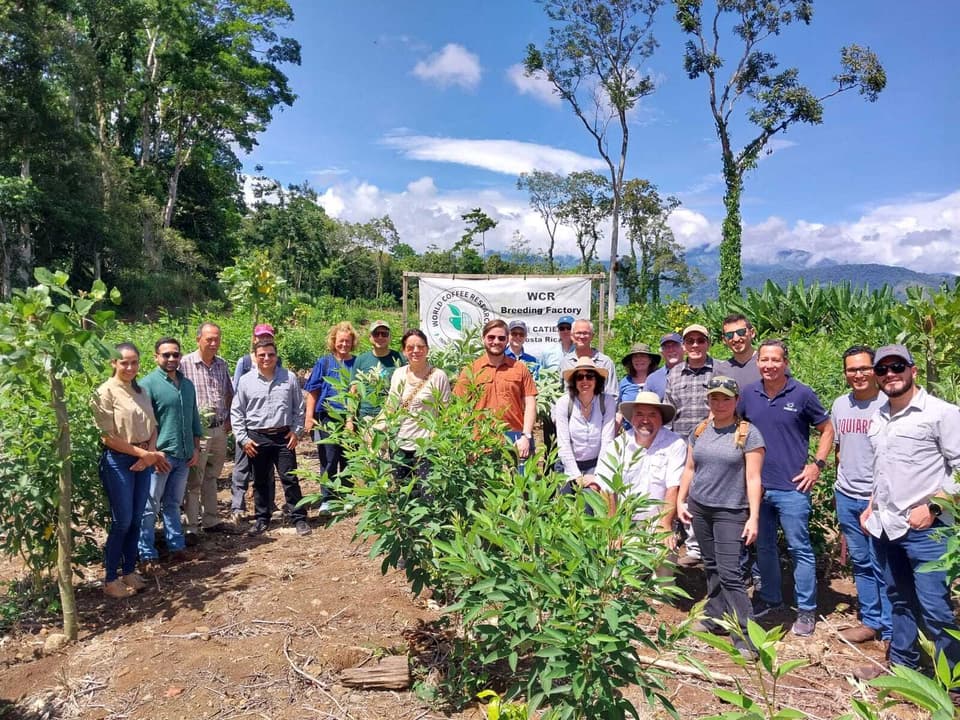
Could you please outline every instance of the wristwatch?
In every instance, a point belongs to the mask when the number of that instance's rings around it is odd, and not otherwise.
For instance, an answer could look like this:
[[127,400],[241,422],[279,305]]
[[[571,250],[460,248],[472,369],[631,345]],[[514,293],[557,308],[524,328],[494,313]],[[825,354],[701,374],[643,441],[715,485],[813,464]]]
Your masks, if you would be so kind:
[[825,469],[826,465],[826,461],[818,458],[814,458],[814,463],[821,471]]
[[532,433],[522,432],[521,435],[529,440],[533,439]]
[[933,517],[939,517],[942,513],[942,506],[935,502],[930,501],[927,506],[930,513]]

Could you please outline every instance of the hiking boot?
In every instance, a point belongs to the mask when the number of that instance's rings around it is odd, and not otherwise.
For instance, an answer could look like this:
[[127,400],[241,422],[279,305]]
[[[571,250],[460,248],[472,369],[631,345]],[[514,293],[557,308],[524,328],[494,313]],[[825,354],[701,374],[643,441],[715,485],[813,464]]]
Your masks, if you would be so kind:
[[701,556],[687,554],[678,560],[677,564],[682,567],[689,568],[693,568],[702,564]]
[[194,532],[185,533],[184,540],[186,547],[195,547],[200,544],[200,540],[198,534]]
[[119,578],[115,580],[103,584],[103,593],[109,597],[119,599],[128,598],[136,594],[135,590],[122,582]]
[[170,558],[169,557],[170,562],[176,563],[204,559],[204,554],[196,550],[189,548],[184,548],[171,553]]
[[814,633],[816,626],[816,617],[814,611],[800,610],[794,623],[791,629],[793,634],[802,637],[810,636]]
[[252,537],[261,535],[267,532],[269,525],[268,520],[259,519],[247,530],[246,534]]
[[136,592],[146,588],[147,584],[143,578],[136,571],[122,576],[121,581],[122,583]]
[[311,534],[312,530],[305,520],[300,520],[295,523],[296,534],[299,536],[305,536]]
[[886,663],[880,664],[876,663],[872,663],[867,665],[857,667],[853,671],[853,676],[857,679],[863,681],[870,681],[888,673],[889,668]]
[[842,639],[850,643],[858,644],[863,643],[877,639],[878,634],[875,629],[862,623],[846,629],[839,633]]
[[784,609],[784,605],[781,603],[771,603],[757,597],[753,602],[753,617],[754,619],[763,617],[771,612],[776,612]]
[[211,526],[203,528],[203,533],[229,533],[230,529],[227,523],[223,522],[219,522]]

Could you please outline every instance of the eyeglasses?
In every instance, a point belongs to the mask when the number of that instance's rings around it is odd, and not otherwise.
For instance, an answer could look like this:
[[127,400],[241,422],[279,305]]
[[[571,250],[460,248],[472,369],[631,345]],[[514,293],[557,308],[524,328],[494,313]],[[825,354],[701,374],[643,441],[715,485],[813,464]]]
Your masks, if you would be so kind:
[[588,337],[594,334],[590,331],[578,331],[573,333],[574,336],[581,337]]
[[739,388],[737,382],[730,378],[726,378],[722,379],[718,378],[712,378],[706,385],[707,390],[726,389],[738,394],[739,394]]
[[159,354],[165,359],[176,359],[181,357],[181,352],[165,352]]
[[427,345],[423,344],[409,344],[404,348],[406,352],[412,352],[427,351],[428,349]]
[[732,331],[725,331],[722,336],[727,340],[732,340],[736,336],[741,338],[746,336],[748,329],[746,328],[739,328]]
[[506,335],[497,335],[489,334],[485,336],[486,340],[493,342],[497,341],[504,342],[508,339]]
[[874,373],[874,368],[870,366],[865,367],[845,368],[844,371],[845,374],[850,376],[863,375],[869,375]]
[[590,372],[584,372],[573,375],[576,382],[587,380],[596,380],[598,376],[594,373]]
[[386,330],[375,330],[370,334],[374,337],[390,337],[390,331]]
[[558,331],[569,331],[572,329],[570,325],[558,325],[557,327]]
[[269,359],[275,357],[276,357],[276,353],[258,353],[256,356],[257,358],[262,360]]
[[895,374],[899,374],[905,371],[909,364],[904,361],[898,361],[885,365],[878,365],[874,367],[874,371],[877,376],[882,377],[886,376],[890,372]]
[[709,340],[707,338],[699,337],[691,337],[683,339],[684,345],[694,346],[701,345],[705,345],[709,344]]

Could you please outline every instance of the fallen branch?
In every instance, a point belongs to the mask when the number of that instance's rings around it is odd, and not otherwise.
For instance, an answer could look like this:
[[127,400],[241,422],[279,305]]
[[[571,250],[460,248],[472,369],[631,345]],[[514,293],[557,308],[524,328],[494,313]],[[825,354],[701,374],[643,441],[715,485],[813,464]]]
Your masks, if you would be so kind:
[[284,640],[283,651],[284,656],[294,673],[313,684],[330,700],[334,703],[343,716],[349,718],[349,713],[340,704],[333,695],[329,693],[327,684],[300,668],[295,664],[290,656],[289,651],[290,635],[287,635]]
[[681,664],[657,658],[640,655],[636,659],[648,665],[680,673],[702,678],[709,681],[714,681],[732,685],[736,684],[736,679],[732,676],[722,673],[707,673],[691,665]]

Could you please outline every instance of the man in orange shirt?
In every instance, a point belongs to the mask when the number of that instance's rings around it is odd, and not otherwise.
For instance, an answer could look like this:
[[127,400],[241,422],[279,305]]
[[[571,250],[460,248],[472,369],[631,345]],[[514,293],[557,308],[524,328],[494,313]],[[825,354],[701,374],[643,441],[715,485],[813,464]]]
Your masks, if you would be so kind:
[[461,397],[468,395],[472,386],[479,386],[481,390],[476,409],[490,409],[508,425],[507,437],[514,443],[520,460],[519,468],[522,473],[524,461],[532,455],[534,446],[532,434],[536,418],[536,387],[532,376],[525,363],[508,357],[504,354],[508,343],[508,324],[500,318],[486,322],[480,334],[486,352],[462,371],[454,387],[454,394]]

